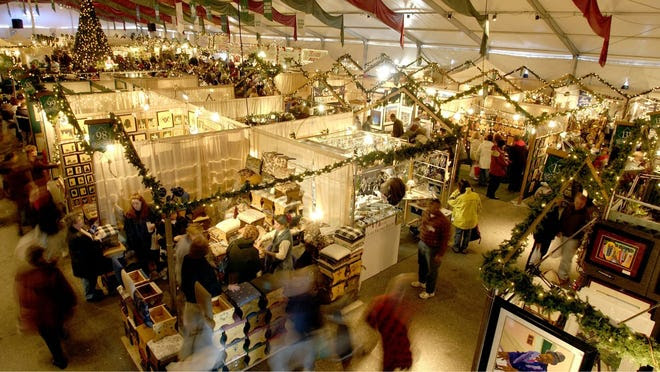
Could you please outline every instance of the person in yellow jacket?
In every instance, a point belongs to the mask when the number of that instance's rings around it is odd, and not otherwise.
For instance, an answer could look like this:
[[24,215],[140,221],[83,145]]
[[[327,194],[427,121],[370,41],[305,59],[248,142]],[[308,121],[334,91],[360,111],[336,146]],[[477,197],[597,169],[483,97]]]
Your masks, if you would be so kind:
[[458,189],[453,192],[449,197],[448,204],[453,208],[452,215],[453,219],[452,223],[455,229],[454,236],[454,241],[452,249],[457,253],[462,253],[466,254],[468,245],[471,240],[471,233],[478,223],[478,218],[481,208],[481,201],[480,197],[477,193],[473,192],[470,184],[467,180],[463,179],[458,182]]

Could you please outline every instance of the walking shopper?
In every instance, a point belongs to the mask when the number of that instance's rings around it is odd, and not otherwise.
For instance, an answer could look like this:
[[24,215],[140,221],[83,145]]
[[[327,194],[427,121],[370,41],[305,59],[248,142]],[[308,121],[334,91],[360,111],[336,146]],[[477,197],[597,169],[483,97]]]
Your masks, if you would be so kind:
[[478,216],[481,209],[481,200],[478,194],[472,191],[471,185],[468,181],[463,179],[458,184],[458,188],[449,198],[448,203],[453,209],[452,213],[453,217],[452,223],[455,231],[454,236],[453,251],[457,253],[467,253],[467,248],[469,243],[472,239],[472,233],[478,224]]
[[419,294],[419,298],[426,299],[435,296],[435,288],[439,266],[448,246],[451,224],[447,217],[442,213],[440,201],[435,198],[422,214],[422,220],[420,228],[420,240],[418,244],[418,280],[411,283],[412,287],[425,289],[425,291]]
[[492,199],[500,199],[495,194],[503,178],[506,174],[506,170],[509,163],[506,153],[503,149],[505,142],[503,139],[498,139],[495,145],[493,145],[491,152],[491,162],[489,172],[489,178],[486,196]]

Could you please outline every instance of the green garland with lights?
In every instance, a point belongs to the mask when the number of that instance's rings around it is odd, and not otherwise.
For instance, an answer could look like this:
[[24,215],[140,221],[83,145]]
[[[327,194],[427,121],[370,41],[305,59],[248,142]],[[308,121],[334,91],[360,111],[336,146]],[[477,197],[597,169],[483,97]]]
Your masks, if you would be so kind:
[[585,150],[577,149],[559,163],[560,172],[548,182],[553,192],[549,195],[535,200],[529,205],[530,212],[526,219],[513,228],[510,239],[503,241],[498,249],[487,252],[484,256],[484,262],[480,269],[482,279],[488,288],[506,292],[514,292],[524,303],[537,305],[549,312],[557,311],[565,315],[575,314],[582,329],[589,342],[600,348],[622,355],[627,355],[642,364],[649,364],[658,367],[657,362],[660,358],[660,344],[636,333],[626,326],[614,326],[604,314],[578,298],[571,292],[565,292],[557,288],[547,291],[540,286],[533,283],[533,276],[514,266],[516,259],[525,250],[521,246],[528,230],[534,221],[542,212],[548,202],[558,196],[563,184],[571,179],[579,182],[593,197],[595,202],[603,206],[607,201],[600,190],[614,191],[628,157],[622,154],[630,154],[637,144],[647,139],[644,134],[652,124],[646,120],[637,120],[629,138],[620,147],[620,156],[611,160],[610,164],[600,172],[602,188],[583,164],[593,161]]

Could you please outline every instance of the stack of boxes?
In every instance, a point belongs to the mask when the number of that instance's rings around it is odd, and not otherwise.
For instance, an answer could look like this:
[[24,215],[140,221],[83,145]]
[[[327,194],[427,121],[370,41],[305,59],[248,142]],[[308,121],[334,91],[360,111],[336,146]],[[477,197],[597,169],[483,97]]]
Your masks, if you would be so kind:
[[[141,270],[137,270],[123,274],[124,286],[119,286],[118,291],[120,295],[121,307],[124,317],[124,325],[125,331],[131,345],[137,347],[142,367],[146,369],[150,367],[156,370],[168,363],[174,361],[182,343],[182,337],[176,332],[176,319],[162,303],[163,293],[156,284],[148,280],[145,274]],[[146,324],[144,315],[138,311],[140,301],[148,304],[149,318],[153,324],[150,326]],[[158,342],[167,338],[166,342]],[[178,349],[171,345],[179,345]],[[163,348],[163,344],[168,346]]]
[[324,279],[324,284],[322,289],[323,297],[326,302],[332,302],[346,293],[356,293],[359,288],[359,277],[362,265],[361,257],[363,249],[364,239],[364,235],[361,230],[346,226],[339,229],[335,232],[335,243],[328,246],[320,251],[317,263]]
[[269,340],[281,333],[286,321],[286,298],[283,294],[283,289],[274,284],[270,275],[254,280],[255,284],[247,283],[238,284],[239,289],[235,291],[229,290],[225,293],[212,299],[212,308],[215,325],[213,340],[215,345],[224,350],[224,365],[223,370],[230,371],[242,370],[265,358],[269,351]]

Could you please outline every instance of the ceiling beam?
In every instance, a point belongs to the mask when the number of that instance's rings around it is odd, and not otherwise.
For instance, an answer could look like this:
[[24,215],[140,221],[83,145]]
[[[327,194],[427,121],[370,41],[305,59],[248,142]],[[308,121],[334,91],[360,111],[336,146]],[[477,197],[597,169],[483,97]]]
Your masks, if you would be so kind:
[[433,0],[421,0],[430,7],[436,12],[440,15],[444,17],[457,28],[464,33],[478,45],[482,44],[481,43],[481,37],[476,34],[472,31],[466,26],[454,17],[447,19],[449,12],[439,5]]
[[574,57],[577,57],[580,53],[578,49],[575,45],[561,29],[554,19],[546,10],[538,0],[527,0],[530,5],[534,8],[546,23],[548,26],[555,34],[566,47]]

